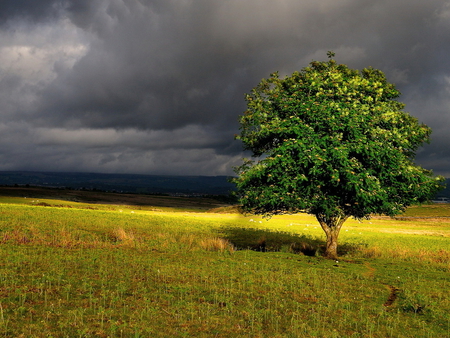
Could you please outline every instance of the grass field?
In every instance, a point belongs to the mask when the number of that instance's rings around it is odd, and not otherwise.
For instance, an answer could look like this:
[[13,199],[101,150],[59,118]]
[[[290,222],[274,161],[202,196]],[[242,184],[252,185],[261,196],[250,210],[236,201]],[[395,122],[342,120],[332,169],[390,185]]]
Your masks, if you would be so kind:
[[132,198],[88,202],[75,202],[63,196],[48,198],[9,195],[0,198],[0,317],[0,337],[446,337],[450,337],[450,208],[446,205],[433,205],[411,208],[399,219],[379,217],[361,223],[351,219],[344,225],[340,238],[340,261],[333,261],[321,258],[325,237],[314,218],[304,214],[275,217],[269,221],[260,218],[229,213],[216,202],[172,200],[168,202],[134,203]]

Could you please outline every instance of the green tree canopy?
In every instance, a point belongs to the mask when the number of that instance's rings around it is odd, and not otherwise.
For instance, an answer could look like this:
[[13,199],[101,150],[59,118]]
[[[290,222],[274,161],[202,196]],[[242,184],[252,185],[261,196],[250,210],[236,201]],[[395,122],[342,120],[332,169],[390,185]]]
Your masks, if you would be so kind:
[[373,214],[396,215],[412,204],[426,201],[442,188],[443,177],[433,177],[432,172],[414,164],[414,159],[417,149],[425,142],[429,141],[430,129],[403,110],[404,104],[396,100],[400,94],[393,84],[388,83],[382,71],[370,68],[359,71],[337,63],[331,57],[335,54],[329,53],[330,59],[326,62],[312,61],[309,66],[282,79],[275,73],[263,80],[246,96],[247,110],[240,118],[240,134],[237,138],[243,141],[245,150],[250,150],[259,161],[246,160],[242,166],[236,169],[239,177],[235,180],[240,200],[246,212],[268,216],[287,213],[305,212],[315,215],[327,236],[326,255],[331,258],[337,258],[337,238],[342,225],[347,218],[367,219]]

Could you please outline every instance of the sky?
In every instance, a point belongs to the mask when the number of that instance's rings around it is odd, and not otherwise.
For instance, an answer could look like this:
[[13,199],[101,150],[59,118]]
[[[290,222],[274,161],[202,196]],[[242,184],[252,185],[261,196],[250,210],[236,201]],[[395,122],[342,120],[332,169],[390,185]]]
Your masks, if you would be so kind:
[[0,5],[0,171],[12,170],[187,175],[233,175],[233,167],[242,163],[242,144],[233,138],[239,131],[238,117],[246,110],[244,95],[275,70],[286,76],[304,67],[314,60],[325,61],[327,51],[335,51],[335,60],[357,70],[370,66],[383,71],[402,93],[400,100],[406,104],[405,110],[432,128],[431,143],[419,149],[415,162],[439,175],[450,176],[450,1],[434,0],[185,0],[1,0]]

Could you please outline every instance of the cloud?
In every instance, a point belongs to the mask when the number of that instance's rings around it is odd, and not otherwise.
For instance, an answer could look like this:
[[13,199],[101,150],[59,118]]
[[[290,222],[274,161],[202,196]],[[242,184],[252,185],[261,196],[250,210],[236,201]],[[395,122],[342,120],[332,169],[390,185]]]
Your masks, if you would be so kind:
[[233,135],[238,132],[238,117],[245,109],[243,95],[274,70],[286,75],[305,66],[314,59],[325,60],[327,50],[336,51],[336,60],[358,69],[370,66],[384,70],[390,81],[397,83],[408,111],[434,129],[433,142],[418,154],[418,160],[426,167],[432,166],[436,173],[448,173],[450,154],[446,152],[448,117],[449,39],[450,6],[446,0],[411,0],[406,4],[399,0],[353,0],[312,2],[304,0],[232,0],[222,1],[198,0],[35,0],[32,4],[17,0],[0,3],[0,124],[10,138],[22,137],[16,146],[4,148],[3,168],[48,168],[115,172],[164,172],[164,165],[170,173],[232,173],[231,167],[242,154],[239,142],[233,140]]
[[15,20],[27,20],[33,22],[38,22],[56,17],[61,9],[62,2],[57,0],[39,0],[35,1],[21,0],[2,0],[0,3],[0,25]]
[[[32,128],[28,123],[16,123],[0,124],[0,170],[30,170],[55,171],[55,167],[62,171],[91,171],[94,166],[99,172],[110,173],[130,173],[177,174],[181,172],[185,175],[210,175],[212,171],[217,175],[229,175],[231,167],[239,165],[240,155],[237,150],[226,152],[227,144],[218,144],[220,139],[213,139],[210,134],[196,126],[187,126],[173,132],[161,131],[154,131],[149,133],[132,129],[125,130],[107,129],[95,130],[91,129],[69,130],[58,128]],[[217,152],[216,147],[222,150]],[[14,143],[14,148],[9,146]]]
[[[214,135],[206,130],[195,125],[189,125],[182,128],[170,131],[158,130],[145,131],[133,129],[86,129],[68,130],[60,128],[36,128],[34,133],[35,137],[35,144],[42,146],[46,146],[58,144],[68,146],[78,146],[86,148],[120,147],[147,150],[178,149],[193,149],[216,148],[222,147],[225,145],[220,143],[221,137],[214,137]],[[181,144],[179,140],[184,140]]]

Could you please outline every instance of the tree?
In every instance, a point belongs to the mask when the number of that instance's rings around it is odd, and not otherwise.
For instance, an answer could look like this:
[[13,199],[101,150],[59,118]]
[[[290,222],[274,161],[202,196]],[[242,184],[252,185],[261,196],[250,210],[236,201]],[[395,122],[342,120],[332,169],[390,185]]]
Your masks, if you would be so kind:
[[404,104],[396,100],[400,94],[393,84],[388,83],[382,71],[370,67],[358,72],[332,60],[334,53],[328,52],[329,61],[324,62],[312,61],[309,66],[282,79],[275,73],[263,80],[246,96],[247,110],[240,118],[240,134],[236,137],[243,142],[245,150],[250,150],[259,161],[245,160],[243,165],[235,169],[238,175],[235,181],[240,201],[245,212],[270,217],[277,214],[304,212],[315,215],[326,235],[326,257],[337,259],[337,240],[342,225],[350,216],[359,219],[369,219],[372,214],[396,215],[404,211],[408,206],[426,201],[442,188],[444,179],[414,163],[415,153],[422,144],[429,141],[430,129],[403,110]]

